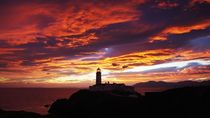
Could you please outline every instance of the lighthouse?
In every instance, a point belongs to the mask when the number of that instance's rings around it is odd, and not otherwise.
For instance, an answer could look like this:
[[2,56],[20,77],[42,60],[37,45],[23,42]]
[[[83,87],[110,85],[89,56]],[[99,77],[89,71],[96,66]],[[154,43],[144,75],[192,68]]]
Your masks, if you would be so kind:
[[101,85],[101,69],[99,68],[97,68],[96,77],[96,85]]
[[126,86],[125,84],[121,83],[120,84],[114,83],[110,84],[109,82],[107,83],[102,83],[101,73],[101,69],[99,68],[97,68],[96,73],[96,81],[95,85],[89,86],[89,90],[92,91],[117,91],[115,90],[119,91],[123,91],[136,93],[133,86]]

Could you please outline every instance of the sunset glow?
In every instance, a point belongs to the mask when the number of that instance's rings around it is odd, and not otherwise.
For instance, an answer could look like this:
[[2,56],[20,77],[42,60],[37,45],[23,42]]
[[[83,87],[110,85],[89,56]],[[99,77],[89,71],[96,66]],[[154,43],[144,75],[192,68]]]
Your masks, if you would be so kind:
[[102,70],[102,77],[104,82],[108,81],[113,82],[124,83],[130,85],[140,82],[151,81],[172,81],[195,80],[206,80],[210,79],[210,0],[182,0],[178,1],[146,0],[116,0],[112,1],[106,0],[54,0],[50,1],[40,0],[29,0],[25,2],[21,0],[9,1],[0,2],[0,13],[1,17],[0,22],[0,87],[86,87],[94,83],[96,70],[99,66]]

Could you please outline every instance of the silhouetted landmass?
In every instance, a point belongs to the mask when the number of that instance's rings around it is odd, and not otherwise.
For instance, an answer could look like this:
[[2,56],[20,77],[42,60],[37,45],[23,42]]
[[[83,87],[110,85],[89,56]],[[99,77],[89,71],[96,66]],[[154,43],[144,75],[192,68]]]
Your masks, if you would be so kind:
[[[143,96],[137,93],[132,93],[120,91],[99,92],[95,92],[87,90],[81,90],[72,95],[69,99],[60,99],[54,102],[51,106],[49,110],[49,115],[45,116],[40,116],[36,114],[25,113],[21,114],[25,116],[31,115],[35,117],[34,118],[38,117],[57,118],[66,118],[89,117],[105,118],[120,117],[126,117],[130,118],[135,117],[143,118],[150,117],[168,117],[166,118],[174,117],[178,118],[179,117],[185,117],[190,118],[194,117],[201,118],[208,117],[210,116],[209,112],[210,108],[210,86],[199,86],[195,87],[190,87],[178,88],[169,90],[162,92],[153,92],[147,93]],[[9,118],[17,118],[18,116],[16,112],[11,112]],[[1,115],[5,116],[5,111],[0,111],[0,118],[5,118]],[[32,116],[28,118],[33,118]]]
[[39,118],[44,117],[36,113],[23,111],[5,111],[0,109],[0,118]]
[[188,81],[172,82],[156,81],[152,81],[137,83],[133,85],[135,88],[158,88],[162,87],[163,88],[177,88],[186,87],[205,86],[210,86],[210,80],[206,81]]
[[209,112],[210,108],[210,86],[200,86],[198,87],[188,87],[173,89],[158,93],[147,93],[146,92],[144,101],[146,104],[147,112],[151,111],[150,112],[151,114],[155,114],[158,116],[162,116],[166,117],[167,115],[175,117],[205,117],[203,116],[207,117],[210,116]]
[[163,92],[155,93],[146,93],[145,96],[138,95],[138,97],[131,95],[117,95],[112,93],[102,92],[93,92],[86,90],[82,90],[74,94],[70,99],[60,100],[56,101],[50,108],[49,113],[59,116],[63,115],[70,116],[77,116],[87,114],[91,117],[98,117],[96,116],[105,117],[111,117],[115,116],[122,117],[140,116],[151,117],[166,117],[172,115],[178,117],[193,117],[195,116],[200,117],[204,115],[209,115],[210,103],[210,86],[202,86],[198,87],[188,87],[169,90]]
[[49,113],[61,116],[63,115],[74,116],[88,114],[89,117],[97,117],[98,115],[103,116],[110,116],[110,114],[113,116],[119,116],[128,115],[128,111],[132,110],[133,111],[137,109],[134,109],[140,106],[136,106],[140,104],[139,102],[142,102],[142,96],[138,93],[133,93],[121,91],[97,92],[86,90],[81,90],[76,93],[72,95],[69,99],[61,99],[54,102],[49,110]]

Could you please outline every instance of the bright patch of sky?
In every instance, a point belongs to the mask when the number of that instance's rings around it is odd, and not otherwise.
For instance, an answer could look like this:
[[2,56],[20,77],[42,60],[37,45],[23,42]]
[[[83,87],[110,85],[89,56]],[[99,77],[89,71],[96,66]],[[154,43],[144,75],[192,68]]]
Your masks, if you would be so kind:
[[197,64],[202,66],[206,65],[210,65],[210,60],[203,60],[199,59],[201,60],[194,60],[186,61],[176,62],[172,62],[160,64],[149,66],[143,66],[135,67],[131,69],[124,70],[123,72],[139,72],[152,70],[157,69],[168,68],[173,67],[177,68],[177,69],[186,67],[187,66],[192,63],[197,63]]

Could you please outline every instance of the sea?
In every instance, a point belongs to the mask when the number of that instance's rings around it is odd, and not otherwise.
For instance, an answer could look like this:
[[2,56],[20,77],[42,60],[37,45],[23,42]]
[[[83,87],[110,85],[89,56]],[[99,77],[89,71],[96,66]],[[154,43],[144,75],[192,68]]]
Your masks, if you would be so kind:
[[[48,113],[48,110],[51,104],[58,99],[67,98],[69,98],[71,95],[79,90],[78,88],[0,88],[0,109],[4,110],[15,111],[25,111],[38,113],[44,115]],[[151,89],[145,88],[147,89],[136,89],[136,91],[142,94],[145,92],[152,91],[162,91],[166,89],[162,88],[156,89]]]
[[22,111],[35,112],[41,114],[47,114],[49,107],[52,103],[58,99],[67,98],[68,98],[74,93],[80,89],[72,88],[0,88],[0,109],[4,110]]

